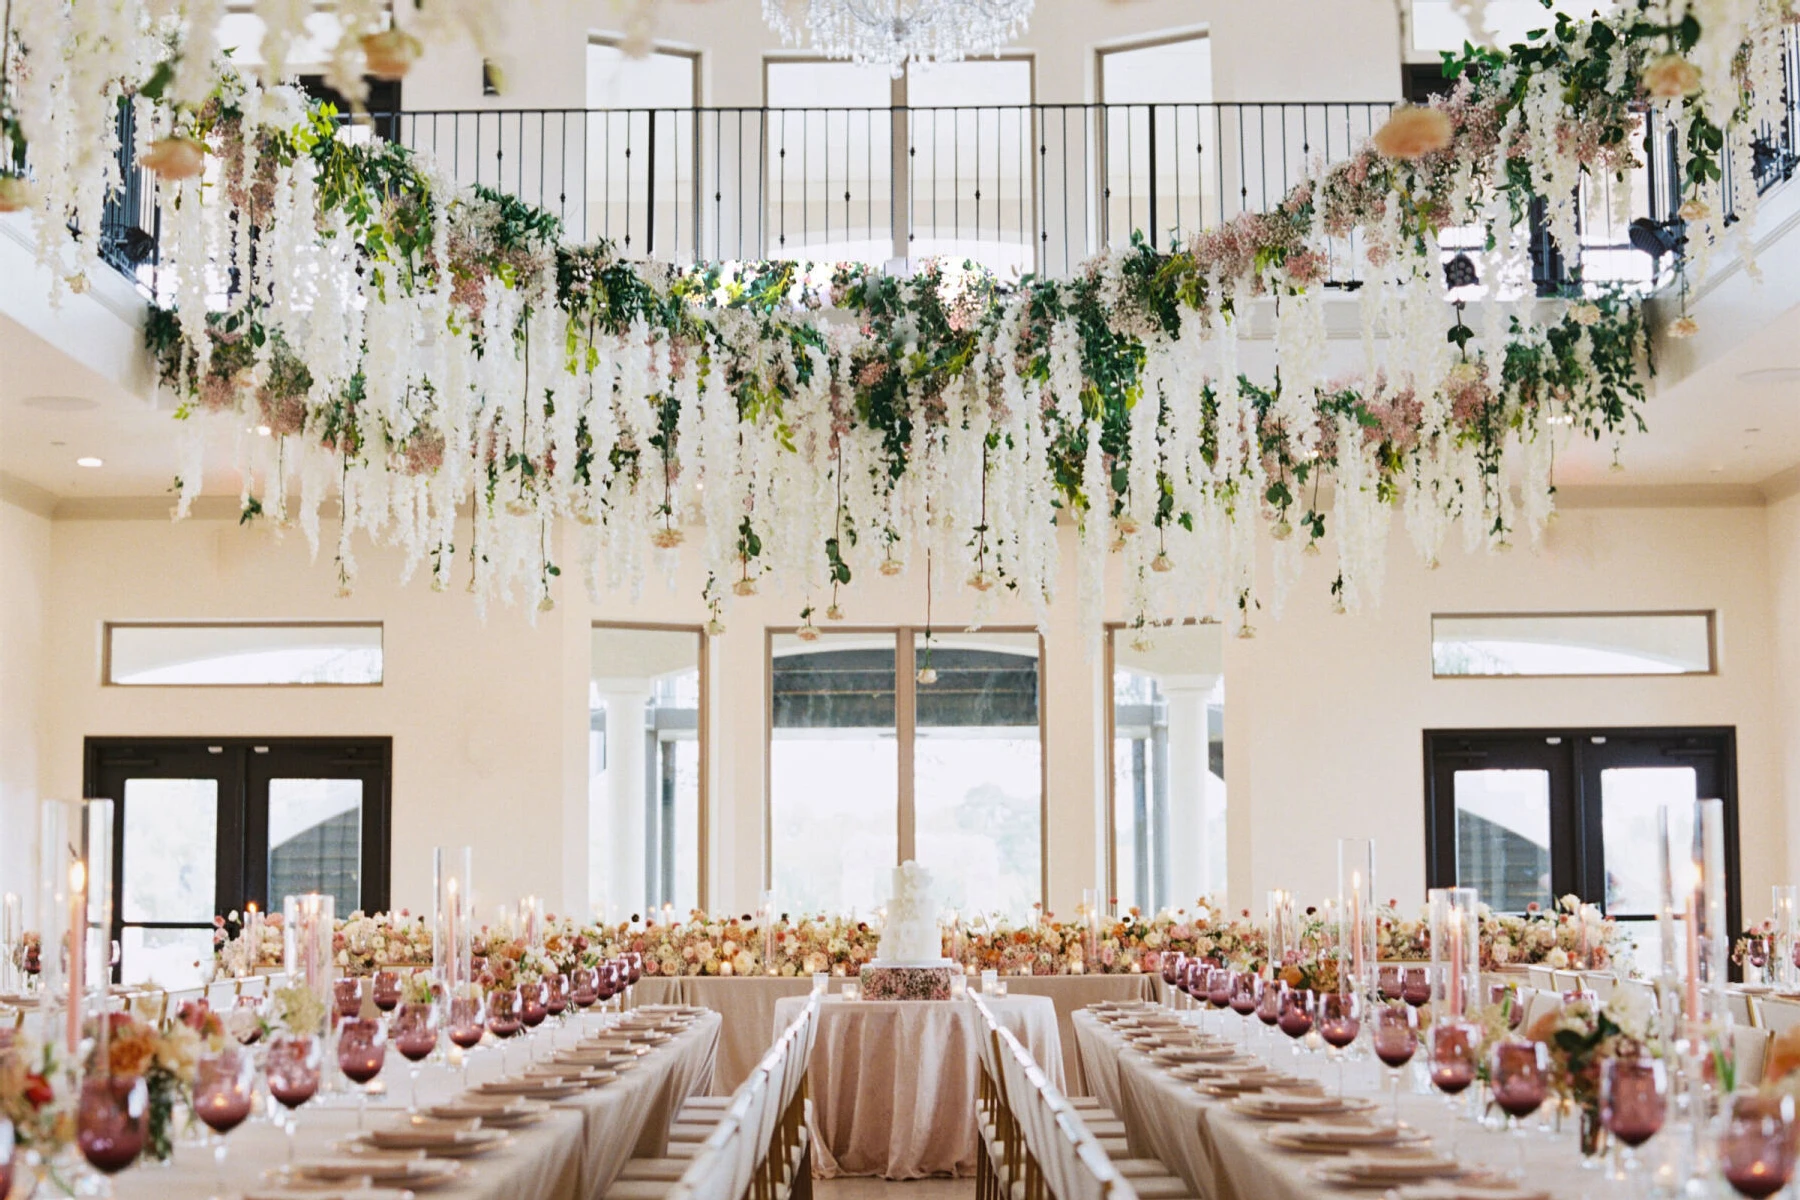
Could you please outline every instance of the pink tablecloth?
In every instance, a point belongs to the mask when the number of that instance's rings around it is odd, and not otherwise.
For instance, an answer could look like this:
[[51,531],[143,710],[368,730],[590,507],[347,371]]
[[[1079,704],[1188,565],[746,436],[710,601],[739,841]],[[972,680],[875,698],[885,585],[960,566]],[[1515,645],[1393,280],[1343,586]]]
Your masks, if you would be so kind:
[[[975,1172],[977,1145],[975,1106],[980,1037],[986,1033],[980,1013],[969,1001],[845,1001],[832,996],[822,1004],[819,1036],[809,1065],[815,1174],[824,1179],[844,1175],[876,1175],[900,1181],[938,1175],[970,1176]],[[987,1002],[998,1020],[1025,1044],[1043,1069],[1060,1085],[1063,1066],[1055,1006],[1046,996],[1012,996]],[[798,1016],[807,998],[789,997],[776,1002],[774,1024],[782,1029]]]

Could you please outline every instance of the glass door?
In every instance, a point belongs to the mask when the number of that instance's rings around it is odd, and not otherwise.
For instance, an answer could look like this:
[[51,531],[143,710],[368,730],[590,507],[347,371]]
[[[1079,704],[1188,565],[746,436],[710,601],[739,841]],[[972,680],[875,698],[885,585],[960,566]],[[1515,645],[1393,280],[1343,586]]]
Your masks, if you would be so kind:
[[339,914],[386,907],[388,887],[389,742],[385,739],[346,741],[88,739],[86,795],[115,800],[114,939],[119,943],[118,978],[125,983],[152,982],[170,988],[197,985],[213,949],[214,918],[255,903],[267,911],[288,895],[317,890],[334,894]]

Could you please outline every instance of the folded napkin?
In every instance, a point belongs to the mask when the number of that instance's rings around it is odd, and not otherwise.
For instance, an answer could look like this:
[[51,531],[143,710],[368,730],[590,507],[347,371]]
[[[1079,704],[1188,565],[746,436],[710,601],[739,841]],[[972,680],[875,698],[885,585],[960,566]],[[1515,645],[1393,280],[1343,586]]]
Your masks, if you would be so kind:
[[1389,1193],[1396,1200],[1550,1200],[1550,1192],[1518,1186],[1508,1182],[1466,1181],[1437,1181],[1404,1185]]

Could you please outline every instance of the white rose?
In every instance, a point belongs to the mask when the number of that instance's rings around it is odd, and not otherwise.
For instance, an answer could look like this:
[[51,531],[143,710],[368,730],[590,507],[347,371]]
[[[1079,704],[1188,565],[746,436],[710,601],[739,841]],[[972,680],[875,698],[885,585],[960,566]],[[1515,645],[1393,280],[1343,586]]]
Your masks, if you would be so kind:
[[1569,955],[1559,947],[1550,952],[1546,959],[1547,966],[1556,970],[1566,969],[1569,963]]

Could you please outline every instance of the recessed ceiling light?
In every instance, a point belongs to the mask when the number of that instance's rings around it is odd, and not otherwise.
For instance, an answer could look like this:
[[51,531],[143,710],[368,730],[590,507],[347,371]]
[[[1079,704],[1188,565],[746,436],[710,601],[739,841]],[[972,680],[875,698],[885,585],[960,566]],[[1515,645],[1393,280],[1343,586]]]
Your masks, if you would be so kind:
[[26,397],[20,402],[26,407],[43,411],[69,413],[91,411],[99,407],[99,402],[88,397],[58,394],[46,394]]
[[1753,384],[1768,384],[1800,382],[1800,367],[1786,366],[1755,369],[1739,373],[1740,381]]
[[80,467],[93,469],[103,467],[104,462],[101,458],[93,456],[84,456],[77,458],[76,463]]

